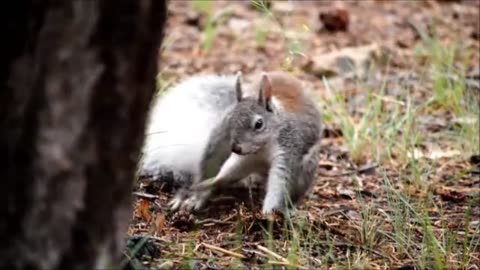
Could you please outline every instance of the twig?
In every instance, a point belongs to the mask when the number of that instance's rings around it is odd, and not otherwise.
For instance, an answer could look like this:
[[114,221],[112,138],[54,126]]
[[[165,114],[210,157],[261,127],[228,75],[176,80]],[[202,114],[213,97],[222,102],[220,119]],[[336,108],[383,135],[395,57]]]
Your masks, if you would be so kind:
[[269,255],[281,261],[273,261],[271,260],[267,261],[267,263],[277,265],[281,265],[288,266],[300,269],[304,269],[306,270],[309,268],[307,268],[292,264],[285,258],[274,252],[260,245],[257,245],[257,248],[262,251],[268,254],[265,254],[256,250],[249,250],[249,251],[254,253],[263,257],[268,257],[268,255]]
[[150,194],[142,192],[133,192],[133,194],[139,197],[147,199],[155,199],[160,197],[157,195]]
[[267,248],[260,245],[257,245],[257,248],[262,251],[283,262],[289,264],[289,261],[285,258],[278,254],[268,249]]
[[362,167],[355,170],[345,172],[336,174],[328,174],[319,172],[320,176],[333,177],[338,177],[345,176],[362,173],[367,171],[378,167],[380,165],[376,164],[373,164],[373,165]]
[[253,253],[260,256],[260,257],[267,258],[268,258],[268,255],[265,254],[257,250],[253,249],[244,249],[246,248],[242,249],[245,253]]
[[233,222],[224,221],[216,219],[211,218],[207,218],[205,219],[196,221],[195,224],[200,225],[208,224],[209,223],[222,224],[222,225],[226,224],[230,224]]
[[227,250],[220,247],[215,246],[204,243],[202,243],[202,245],[208,248],[225,254],[241,259],[245,259],[247,258],[243,255],[239,253]]
[[381,99],[383,101],[397,104],[402,106],[406,106],[405,102],[399,101],[395,99],[392,97],[387,96],[383,96],[376,94],[371,94],[374,96]]

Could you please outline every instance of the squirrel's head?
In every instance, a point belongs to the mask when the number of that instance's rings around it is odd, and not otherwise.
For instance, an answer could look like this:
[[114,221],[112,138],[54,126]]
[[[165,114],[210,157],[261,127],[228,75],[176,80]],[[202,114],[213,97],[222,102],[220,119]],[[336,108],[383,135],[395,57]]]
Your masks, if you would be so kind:
[[253,89],[259,93],[255,96],[243,97],[241,79],[241,73],[237,73],[236,90],[237,103],[230,115],[229,124],[231,135],[231,142],[232,152],[241,155],[245,155],[252,154],[257,152],[270,142],[277,126],[277,122],[274,116],[274,108],[272,102],[272,87],[270,79],[266,73],[262,73],[261,81],[257,89]]

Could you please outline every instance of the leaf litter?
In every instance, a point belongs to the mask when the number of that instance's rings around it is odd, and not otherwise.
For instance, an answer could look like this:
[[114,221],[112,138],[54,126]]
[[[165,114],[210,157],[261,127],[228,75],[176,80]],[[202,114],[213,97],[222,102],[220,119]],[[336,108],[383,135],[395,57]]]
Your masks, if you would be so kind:
[[[288,216],[263,217],[260,213],[263,188],[234,187],[223,191],[201,213],[169,212],[167,205],[172,193],[163,191],[158,183],[141,178],[135,189],[135,210],[128,233],[129,268],[142,267],[162,269],[260,269],[268,265],[281,269],[329,269],[333,268],[364,269],[477,269],[480,264],[480,187],[479,128],[479,118],[465,109],[475,97],[480,103],[479,79],[475,72],[479,70],[479,1],[308,1],[287,1],[214,1],[210,13],[185,1],[170,1],[168,26],[161,54],[159,80],[170,84],[194,74],[218,73],[232,74],[241,69],[246,76],[265,70],[285,69],[296,75],[318,94],[325,123],[322,157],[319,166],[319,175],[310,195],[297,211]],[[463,73],[466,89],[461,86],[462,79],[451,79]],[[440,70],[445,76],[433,76],[432,70]],[[375,43],[375,53],[364,51]],[[140,244],[144,245],[131,254],[134,244]],[[322,59],[329,59],[326,66]]]

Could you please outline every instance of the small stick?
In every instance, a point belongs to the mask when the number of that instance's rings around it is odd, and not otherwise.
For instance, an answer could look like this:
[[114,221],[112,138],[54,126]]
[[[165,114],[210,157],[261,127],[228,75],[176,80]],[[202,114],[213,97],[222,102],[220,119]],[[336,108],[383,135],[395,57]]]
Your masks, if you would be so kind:
[[239,253],[231,251],[215,246],[204,243],[202,243],[202,245],[208,248],[225,254],[241,259],[245,259],[246,257],[243,255]]
[[257,245],[257,248],[262,251],[268,254],[285,263],[289,264],[289,261],[285,258],[274,252],[268,249],[267,248],[260,245]]
[[150,194],[142,192],[134,192],[132,193],[138,197],[148,199],[155,199],[160,197],[157,195]]
[[332,174],[324,173],[320,172],[319,174],[320,176],[331,177],[336,177],[347,176],[355,174],[363,173],[371,169],[374,169],[378,167],[380,165],[376,164],[375,164],[359,168],[355,170],[345,172],[336,174]]
[[196,221],[195,224],[198,225],[202,225],[210,223],[223,224],[229,224],[232,222],[224,221],[220,220],[211,218],[207,218],[205,219]]
[[253,249],[241,249],[245,252],[248,253],[250,252],[265,258],[269,258],[267,257],[269,256],[257,250]]

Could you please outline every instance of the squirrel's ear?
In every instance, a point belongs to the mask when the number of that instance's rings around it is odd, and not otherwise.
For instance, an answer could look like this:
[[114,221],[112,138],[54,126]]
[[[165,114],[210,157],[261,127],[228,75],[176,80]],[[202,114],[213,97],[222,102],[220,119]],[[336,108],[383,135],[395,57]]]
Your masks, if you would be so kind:
[[237,101],[240,102],[242,99],[242,94],[243,96],[242,90],[241,79],[242,75],[241,71],[238,71],[236,74],[236,79],[235,88]]
[[258,99],[258,104],[265,107],[268,111],[271,111],[271,109],[272,87],[270,79],[267,73],[263,72],[262,75]]

